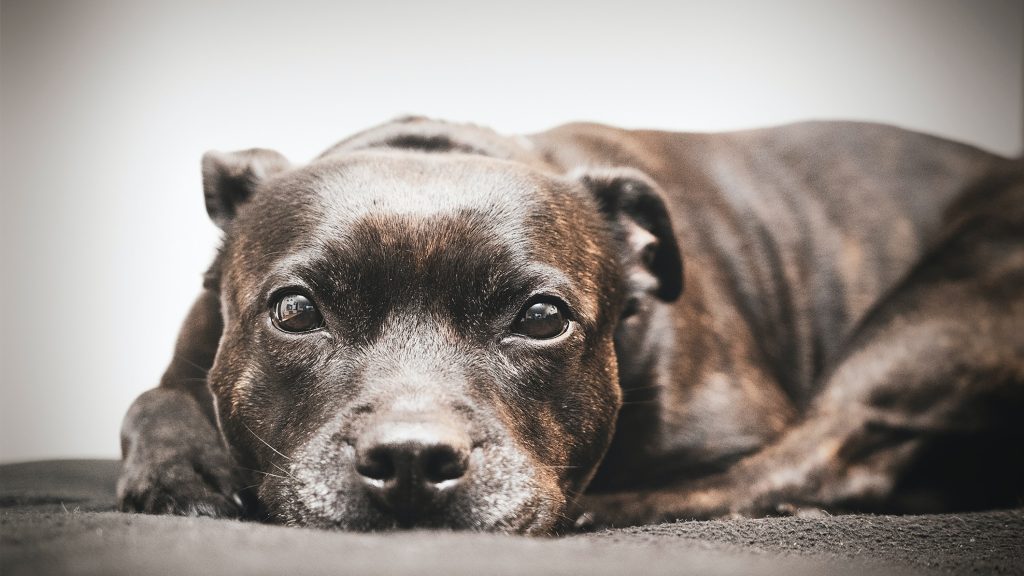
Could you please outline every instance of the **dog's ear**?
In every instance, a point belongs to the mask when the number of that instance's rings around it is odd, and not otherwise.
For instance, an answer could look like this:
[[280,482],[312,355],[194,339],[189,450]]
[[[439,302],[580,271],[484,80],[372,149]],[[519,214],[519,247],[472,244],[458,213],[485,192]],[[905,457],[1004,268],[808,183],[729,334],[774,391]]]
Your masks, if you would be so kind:
[[673,228],[663,195],[656,183],[640,171],[624,168],[620,169],[590,170],[579,175],[579,179],[592,193],[606,219],[611,223],[620,243],[620,257],[626,271],[629,288],[632,294],[649,293],[664,301],[675,301],[683,290],[683,264]]
[[235,152],[208,151],[202,158],[202,176],[206,208],[209,216],[222,229],[234,216],[238,205],[247,200],[258,185],[267,178],[288,168],[290,163],[284,156],[274,150],[254,148]]

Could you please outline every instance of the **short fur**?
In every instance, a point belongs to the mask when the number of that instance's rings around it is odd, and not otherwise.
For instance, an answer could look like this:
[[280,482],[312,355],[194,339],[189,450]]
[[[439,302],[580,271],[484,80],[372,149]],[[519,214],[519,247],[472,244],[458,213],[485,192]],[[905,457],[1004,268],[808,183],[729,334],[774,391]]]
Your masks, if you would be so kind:
[[[1024,164],[963,145],[886,126],[828,121],[722,134],[629,131],[593,124],[571,124],[531,136],[507,137],[476,126],[406,118],[351,136],[305,167],[294,167],[269,150],[208,154],[202,162],[207,208],[226,238],[185,325],[161,386],[140,396],[126,417],[122,437],[125,465],[117,490],[123,510],[259,517],[284,523],[353,529],[429,526],[544,534],[581,524],[616,525],[739,514],[760,515],[814,510],[943,511],[1016,504],[1024,493],[1024,424]],[[366,437],[410,423],[439,426],[464,439],[469,470],[454,491],[417,509],[381,505],[354,470]],[[538,293],[559,298],[570,310],[571,329],[546,342],[517,336],[508,329],[525,303]],[[294,335],[274,328],[269,313],[275,294],[298,288],[311,296],[326,317],[323,330]]]

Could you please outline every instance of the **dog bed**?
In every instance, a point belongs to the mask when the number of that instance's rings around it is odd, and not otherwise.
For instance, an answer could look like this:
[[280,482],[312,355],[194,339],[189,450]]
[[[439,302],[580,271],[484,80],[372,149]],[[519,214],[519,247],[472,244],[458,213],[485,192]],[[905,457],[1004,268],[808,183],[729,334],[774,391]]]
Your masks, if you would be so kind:
[[114,488],[120,463],[110,460],[63,460],[0,465],[0,572],[6,575],[37,574],[221,574],[250,576],[260,574],[350,574],[369,575],[438,574],[461,575],[502,574],[645,574],[803,574],[838,573],[861,574],[1024,574],[1024,509],[923,516],[844,515],[819,518],[740,519],[700,522],[688,521],[551,538],[538,538],[458,532],[418,531],[366,534],[335,532],[229,520],[126,514],[114,511]]

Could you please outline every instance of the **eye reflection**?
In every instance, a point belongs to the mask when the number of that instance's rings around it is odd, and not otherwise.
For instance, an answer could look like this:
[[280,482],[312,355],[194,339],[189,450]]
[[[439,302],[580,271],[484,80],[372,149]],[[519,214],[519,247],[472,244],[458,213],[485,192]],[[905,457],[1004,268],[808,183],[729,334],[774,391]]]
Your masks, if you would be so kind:
[[294,333],[311,331],[323,325],[323,318],[311,300],[302,294],[290,293],[279,298],[273,309],[272,315],[275,325],[281,330]]
[[546,301],[541,301],[530,304],[523,310],[513,326],[513,331],[524,336],[535,339],[551,339],[560,335],[568,328],[568,321],[566,315],[558,304]]

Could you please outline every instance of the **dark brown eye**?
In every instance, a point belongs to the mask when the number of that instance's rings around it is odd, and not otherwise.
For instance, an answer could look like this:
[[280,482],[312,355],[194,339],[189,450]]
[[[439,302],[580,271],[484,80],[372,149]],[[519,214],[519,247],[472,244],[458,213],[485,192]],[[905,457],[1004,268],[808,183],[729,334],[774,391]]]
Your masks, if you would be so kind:
[[301,294],[292,293],[281,296],[274,306],[272,312],[274,323],[279,329],[288,332],[307,332],[320,327],[323,323],[323,318],[310,299]]
[[513,326],[514,332],[535,339],[550,339],[560,335],[568,328],[568,320],[559,305],[551,302],[536,302],[529,305],[523,310]]

